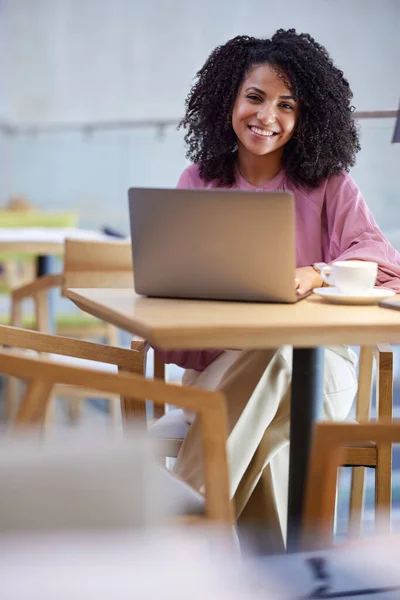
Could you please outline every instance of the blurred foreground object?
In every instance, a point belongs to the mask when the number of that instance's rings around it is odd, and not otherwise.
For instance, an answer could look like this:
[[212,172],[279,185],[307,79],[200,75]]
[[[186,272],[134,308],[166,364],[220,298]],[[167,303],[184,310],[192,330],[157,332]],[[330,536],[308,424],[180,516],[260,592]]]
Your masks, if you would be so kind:
[[71,532],[19,535],[0,535],[1,593],[2,600],[20,600],[25,597],[34,600],[133,600],[285,600],[315,600],[334,599],[397,600],[400,596],[400,575],[398,567],[398,557],[400,550],[400,536],[373,538],[364,543],[326,551],[276,556],[257,559],[245,557],[241,559],[235,554],[224,535],[215,529],[185,528],[174,527],[124,533],[115,531],[91,532]]
[[[79,368],[57,364],[48,360],[22,357],[4,349],[0,354],[0,371],[14,377],[25,379],[26,389],[13,423],[22,431],[29,427],[41,427],[55,385],[60,384],[89,387],[94,390],[119,394],[124,400],[124,413],[131,416],[128,425],[135,423],[135,413],[129,413],[130,402],[136,404],[150,399],[159,405],[166,403],[198,412],[201,427],[205,489],[204,496],[193,489],[161,466],[158,467],[165,486],[169,485],[185,507],[184,515],[193,515],[193,520],[205,518],[224,525],[229,529],[233,522],[233,509],[230,498],[228,469],[226,449],[227,431],[227,422],[225,400],[223,394],[187,387],[182,387],[154,380],[150,380],[124,372],[116,374],[98,370]],[[0,327],[0,344],[40,351],[51,351],[63,355],[71,355],[75,350],[74,340],[8,327]],[[91,358],[90,352],[92,344],[80,342],[85,349],[83,354],[86,358]],[[142,417],[136,419],[137,426],[142,427],[144,436],[146,431],[145,423]],[[107,353],[118,354],[119,348],[106,348]],[[159,452],[163,455],[162,447]]]
[[[23,323],[23,304],[28,298],[33,301],[35,312],[33,329],[46,333],[50,333],[48,298],[48,291],[60,288],[61,296],[65,296],[65,292],[69,287],[133,288],[133,272],[131,247],[130,243],[107,239],[102,241],[66,239],[65,244],[63,273],[40,276],[34,281],[13,290],[11,297],[11,325],[21,327]],[[91,317],[80,311],[76,316],[75,329],[69,333],[78,338],[91,338],[98,335],[105,343],[97,344],[98,354],[100,359],[105,345],[119,346],[119,333],[116,327]],[[84,399],[93,397],[93,390],[59,385],[54,393],[68,400],[70,421],[77,421],[80,416],[82,403]],[[117,372],[117,364],[96,363],[80,358],[50,355],[49,358],[72,365],[93,368],[99,367],[110,372]],[[12,379],[8,381],[5,412],[7,416],[13,415],[18,393],[18,387]],[[115,425],[120,424],[120,409],[115,394],[102,394],[109,405],[109,411]],[[51,406],[47,416],[47,425],[51,422]]]
[[178,505],[170,487],[163,485],[164,481],[152,460],[149,441],[142,431],[133,429],[126,437],[114,437],[94,431],[63,433],[58,440],[43,440],[38,436],[26,432],[3,437],[0,446],[0,533],[18,531],[98,530],[117,529],[127,530],[159,523],[164,513],[171,510],[175,513]]
[[266,600],[270,598],[279,600],[280,595],[273,581],[269,582],[267,590],[254,585],[222,534],[214,530],[194,528],[170,528],[136,533],[114,532],[81,533],[77,532],[56,534],[19,536],[0,536],[1,600],[93,600],[188,600]]

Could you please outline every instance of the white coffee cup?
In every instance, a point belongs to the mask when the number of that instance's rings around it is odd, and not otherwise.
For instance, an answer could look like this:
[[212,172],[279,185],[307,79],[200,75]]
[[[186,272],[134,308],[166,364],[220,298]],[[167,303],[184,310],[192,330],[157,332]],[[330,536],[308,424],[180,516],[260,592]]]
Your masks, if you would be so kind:
[[320,273],[323,280],[331,286],[335,286],[341,293],[355,295],[367,294],[371,292],[375,286],[377,275],[377,264],[376,262],[350,260],[348,261],[338,261],[326,266],[322,268]]

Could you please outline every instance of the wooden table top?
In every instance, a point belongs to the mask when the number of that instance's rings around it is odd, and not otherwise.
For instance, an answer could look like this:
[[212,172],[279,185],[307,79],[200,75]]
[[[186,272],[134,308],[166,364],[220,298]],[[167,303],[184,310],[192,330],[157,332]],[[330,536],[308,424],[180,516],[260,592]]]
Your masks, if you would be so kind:
[[105,235],[98,231],[82,229],[73,227],[32,227],[10,228],[0,228],[0,253],[17,252],[41,255],[60,255],[64,253],[65,240],[68,238],[88,241],[107,240],[115,240],[115,238]]
[[80,309],[147,340],[153,345],[166,349],[225,348],[275,348],[286,344],[298,347],[310,347],[339,344],[358,345],[370,345],[380,343],[400,344],[400,311],[390,310],[375,306],[354,306],[329,304],[316,296],[311,296],[295,304],[268,304],[162,299],[138,296],[133,289],[69,289],[66,294]]

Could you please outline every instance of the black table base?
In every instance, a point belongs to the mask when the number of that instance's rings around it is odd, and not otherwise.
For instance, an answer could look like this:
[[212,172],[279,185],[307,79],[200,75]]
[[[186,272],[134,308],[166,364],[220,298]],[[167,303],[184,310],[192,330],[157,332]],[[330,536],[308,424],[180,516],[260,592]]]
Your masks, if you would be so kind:
[[36,273],[37,277],[38,277],[49,274],[51,270],[50,264],[51,262],[51,257],[43,255],[41,255],[37,257],[36,266]]
[[307,470],[314,422],[322,416],[323,398],[324,352],[323,348],[293,348],[293,366],[291,396],[290,438],[291,443],[290,448],[288,515],[287,552],[295,552],[300,549],[302,514],[305,491],[305,483],[307,479]]
[[[53,260],[52,256],[43,255],[39,255],[36,260],[36,273],[37,277],[44,276],[52,273],[54,269]],[[55,334],[56,330],[55,311],[54,307],[55,303],[55,290],[50,290],[48,293],[48,311],[49,331]]]

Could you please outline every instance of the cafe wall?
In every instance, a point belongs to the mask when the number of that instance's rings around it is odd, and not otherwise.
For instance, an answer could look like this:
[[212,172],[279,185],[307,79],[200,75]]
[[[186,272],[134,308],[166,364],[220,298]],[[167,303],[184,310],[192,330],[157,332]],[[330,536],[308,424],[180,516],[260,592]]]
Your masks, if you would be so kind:
[[[15,132],[0,136],[1,159],[7,170],[0,183],[0,193],[4,201],[10,193],[25,193],[42,208],[71,208],[79,211],[83,225],[99,226],[107,222],[127,232],[126,189],[134,185],[168,187],[174,185],[186,164],[182,132],[176,129],[194,73],[216,45],[239,33],[267,36],[279,27],[291,27],[310,32],[330,50],[336,62],[345,72],[352,86],[356,111],[384,111],[397,109],[400,93],[399,67],[400,47],[400,2],[394,0],[287,0],[283,3],[264,0],[204,0],[200,2],[150,0],[145,3],[128,0],[4,0],[0,4],[0,67],[1,71],[0,104],[1,121],[16,126]],[[398,166],[400,162],[400,145],[390,145],[395,119],[360,120],[362,145],[354,175],[381,226],[396,245],[400,247],[400,223]]]

